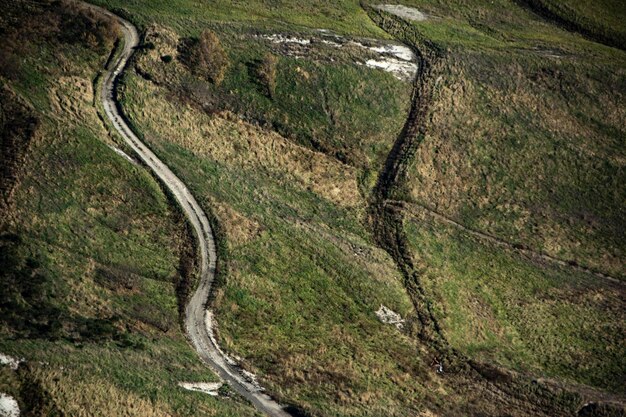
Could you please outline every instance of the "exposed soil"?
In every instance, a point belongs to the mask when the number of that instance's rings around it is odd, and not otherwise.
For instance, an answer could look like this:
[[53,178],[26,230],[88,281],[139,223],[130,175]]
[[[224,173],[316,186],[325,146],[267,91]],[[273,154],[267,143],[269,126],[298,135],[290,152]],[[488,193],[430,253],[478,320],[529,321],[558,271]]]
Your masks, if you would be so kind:
[[375,8],[392,14],[404,19],[407,19],[413,21],[423,21],[427,19],[427,15],[414,8],[402,5],[384,4],[374,6]]

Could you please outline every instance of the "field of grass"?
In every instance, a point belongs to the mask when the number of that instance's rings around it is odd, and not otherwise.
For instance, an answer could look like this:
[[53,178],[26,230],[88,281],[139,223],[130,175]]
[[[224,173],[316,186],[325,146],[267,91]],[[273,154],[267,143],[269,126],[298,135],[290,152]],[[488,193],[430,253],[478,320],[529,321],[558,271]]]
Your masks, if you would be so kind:
[[[368,169],[378,167],[403,123],[397,124],[377,153],[370,153],[373,164],[356,164],[341,176],[341,165],[319,177],[322,155],[313,159],[310,175],[298,163],[296,144],[337,157],[330,149],[305,139],[324,137],[325,117],[314,117],[324,107],[314,93],[326,84],[329,95],[353,83],[352,69],[321,61],[280,57],[278,102],[264,98],[250,75],[248,64],[262,56],[268,46],[247,36],[233,36],[233,26],[205,23],[217,30],[234,65],[220,88],[190,80],[177,62],[161,63],[158,57],[174,49],[178,35],[157,27],[173,43],[146,50],[136,63],[142,75],[163,85],[163,89],[136,75],[126,79],[124,105],[153,148],[188,183],[207,208],[219,207],[218,219],[226,231],[228,269],[217,302],[222,342],[260,375],[273,392],[313,413],[325,410],[324,415],[376,415],[379,398],[395,398],[384,406],[399,416],[411,408],[400,398],[410,389],[393,376],[394,385],[370,378],[399,356],[378,356],[390,343],[375,344],[366,328],[352,329],[347,323],[367,323],[377,303],[390,303],[403,293],[381,293],[375,302],[368,287],[345,287],[342,280],[365,282],[376,261],[357,268],[353,257],[338,258],[334,249],[347,236],[375,250],[362,224],[364,200],[359,200],[354,182],[360,182],[362,195],[369,190],[362,183]],[[619,238],[620,222],[620,158],[615,132],[620,132],[619,94],[606,102],[593,101],[597,89],[622,81],[619,52],[555,28],[507,1],[478,7],[431,2],[417,6],[438,18],[416,24],[423,38],[433,41],[445,53],[446,65],[436,88],[424,143],[417,156],[410,180],[414,187],[410,197],[474,227],[619,276],[623,241]],[[543,271],[546,265],[527,264],[494,248],[483,249],[484,274],[500,276],[501,287],[478,302],[478,314],[458,299],[460,293],[478,293],[475,276],[450,259],[437,263],[419,251],[436,239],[426,235],[422,243],[410,228],[416,257],[439,277],[444,264],[454,272],[460,290],[441,290],[442,280],[432,278],[427,287],[445,332],[453,346],[472,357],[496,362],[537,375],[549,375],[616,391],[623,389],[609,380],[622,372],[618,339],[603,334],[620,334],[620,320],[613,314],[622,301],[619,294],[598,284],[597,293],[607,298],[608,307],[595,299],[571,293],[595,285],[587,277],[569,278],[574,291],[554,291],[571,271]],[[572,116],[597,121],[600,113],[609,114],[613,125],[605,128],[588,127],[582,134],[565,121],[568,131],[560,132],[560,123]],[[546,204],[547,208],[521,219],[510,201]],[[590,192],[594,202],[603,197],[604,204],[589,205],[590,214],[580,216],[574,196]],[[263,126],[279,131],[291,142],[288,146],[274,134],[239,121],[280,120]],[[493,328],[483,332],[478,316],[499,308]],[[581,335],[575,333],[587,315],[600,324]],[[461,240],[459,251],[467,258],[480,248]],[[326,82],[316,83],[289,75],[304,72]],[[380,77],[376,72],[358,72],[366,84]],[[530,277],[527,290],[506,284],[513,279],[521,281]],[[416,384],[414,376],[411,386],[418,398],[430,389]],[[423,376],[424,358],[416,358],[414,375]],[[603,355],[591,341],[596,336],[611,353]],[[370,106],[364,117],[380,117],[382,108]],[[186,101],[180,91],[194,92],[203,99]],[[345,351],[357,351],[359,360],[344,360]],[[589,233],[589,216],[599,219],[594,233]],[[338,114],[359,114],[352,103]],[[344,300],[372,300],[351,308]],[[490,258],[499,257],[501,268],[490,269]],[[517,298],[527,309],[513,308],[508,304]],[[402,312],[411,311],[406,304],[391,304]],[[211,100],[235,103],[230,106],[214,106]],[[592,114],[569,109],[574,103]],[[398,105],[395,114],[404,115],[407,107]],[[341,100],[329,100],[332,106],[343,106]],[[391,262],[386,260],[388,274],[394,274]],[[586,86],[581,93],[573,87],[581,83]],[[311,105],[301,107],[291,96]],[[314,333],[319,331],[315,345],[310,344]],[[445,208],[458,203],[458,212]],[[550,327],[543,334],[538,323]],[[179,100],[178,104],[166,104],[167,99]],[[356,143],[347,135],[343,143]],[[559,159],[553,166],[545,160]],[[547,178],[556,185],[547,188]],[[475,343],[466,339],[477,334]],[[579,133],[578,142],[569,137]]]
[[618,284],[609,285],[589,275],[531,261],[515,253],[485,244],[457,229],[439,224],[426,217],[416,216],[408,223],[407,231],[416,255],[425,271],[422,282],[434,301],[435,311],[451,344],[474,358],[487,363],[498,363],[514,369],[591,385],[620,393],[625,389],[621,376],[624,372],[624,347],[620,337],[624,333],[623,288]]
[[[153,178],[142,168],[124,159],[109,147],[113,143],[95,111],[92,83],[108,54],[106,48],[97,52],[80,43],[72,44],[62,41],[52,33],[43,32],[36,36],[30,33],[19,52],[24,71],[10,79],[0,78],[3,85],[22,97],[39,123],[23,165],[8,210],[3,212],[0,239],[0,286],[0,352],[27,360],[16,373],[0,366],[0,391],[14,395],[25,415],[135,415],[140,416],[191,415],[254,415],[253,409],[238,399],[216,398],[183,390],[176,385],[181,381],[215,381],[217,377],[202,364],[182,333],[179,320],[176,288],[180,278],[181,259],[187,239],[184,223]],[[43,10],[28,3],[16,3],[9,12],[19,14],[25,6],[35,16]],[[20,38],[11,27],[2,21],[4,34]],[[11,123],[12,115],[3,111],[3,123]]]
[[[309,415],[356,416],[475,415],[497,415],[505,408],[516,417],[540,410],[530,401],[510,398],[466,370],[451,370],[443,376],[434,373],[432,350],[420,342],[417,316],[395,261],[374,242],[368,205],[376,178],[407,117],[412,85],[354,62],[361,52],[323,47],[318,29],[327,29],[347,37],[407,38],[407,33],[380,30],[356,1],[279,2],[98,0],[98,4],[116,10],[148,32],[121,85],[121,102],[138,134],[185,183],[218,225],[220,252],[219,285],[213,297],[221,345],[240,360],[280,402],[293,404]],[[113,142],[94,109],[93,80],[106,58],[112,42],[87,36],[76,43],[54,34],[10,50],[23,64],[0,81],[29,102],[40,123],[2,229],[2,310],[0,352],[29,360],[17,373],[0,367],[0,389],[45,414],[132,415],[254,415],[253,408],[232,395],[215,398],[177,388],[178,381],[212,381],[216,378],[197,358],[180,329],[180,284],[188,279],[190,246],[184,222],[150,175],[109,148]],[[471,3],[464,1],[404,0],[432,17],[408,31],[441,53],[423,139],[410,166],[407,192],[394,196],[427,206],[476,230],[623,278],[624,238],[624,126],[625,53],[559,28],[509,0]],[[473,359],[623,394],[624,288],[569,269],[532,262],[510,251],[480,243],[456,229],[415,217],[403,226],[433,312],[450,346]],[[179,48],[206,28],[216,31],[231,62],[224,81],[218,86],[192,75],[178,58]],[[314,40],[320,47],[299,58],[262,37],[276,32]],[[268,51],[278,56],[276,92],[269,98],[255,73],[260,60]],[[404,332],[380,322],[374,313],[383,304],[406,318]],[[0,72],[14,69],[15,62],[0,61]],[[569,413],[580,397],[563,406]]]
[[[508,0],[469,5],[465,2],[413,1],[408,3],[431,15],[429,20],[412,24],[423,49],[428,41],[441,55],[424,136],[411,167],[407,195],[397,196],[430,208],[471,228],[623,279],[626,242],[623,237],[626,195],[622,185],[626,179],[624,165],[626,54],[556,27]],[[623,286],[566,268],[554,271],[551,265],[531,263],[499,248],[483,246],[446,227],[424,225],[418,222],[407,229],[417,264],[424,267],[423,283],[427,288],[448,341],[467,355],[539,374],[563,378],[623,393],[624,387],[619,382],[624,371],[623,345],[617,335],[622,334]]]
[[[222,343],[226,348],[244,359],[244,365],[257,373],[265,385],[282,400],[295,403],[309,412],[325,415],[379,415],[383,410],[390,415],[410,415],[426,392],[424,385],[430,382],[421,360],[414,353],[415,343],[392,326],[380,324],[374,313],[382,303],[410,319],[412,308],[393,263],[384,252],[372,245],[369,234],[362,224],[365,202],[359,197],[355,173],[345,172],[340,162],[292,144],[288,140],[239,121],[208,115],[192,107],[174,109],[166,100],[166,93],[135,74],[126,78],[124,102],[134,124],[141,127],[148,142],[187,184],[205,207],[214,211],[225,233],[228,267],[223,273],[225,284],[216,295],[217,317]],[[298,153],[310,160],[309,173],[297,165]],[[323,164],[325,177],[319,177],[315,170]],[[337,193],[328,193],[328,184],[339,188]],[[422,382],[416,381],[415,375],[421,375]],[[282,152],[267,152],[275,148]],[[291,157],[282,158],[283,152]]]
[[421,35],[447,51],[440,81],[435,90],[427,127],[428,135],[417,154],[412,176],[411,198],[469,226],[591,268],[620,277],[624,274],[622,262],[626,248],[621,232],[624,228],[626,194],[621,186],[625,179],[623,138],[626,131],[624,108],[626,85],[625,52],[598,44],[552,26],[525,10],[507,2],[472,7],[431,2],[412,2],[419,8],[438,17],[415,25]]
[[381,30],[369,19],[356,0],[339,0],[331,2],[320,0],[315,0],[307,2],[283,1],[271,4],[265,1],[257,0],[243,2],[234,0],[221,0],[209,2],[194,0],[155,1],[133,0],[129,1],[115,0],[97,0],[92,3],[111,9],[119,9],[126,12],[133,22],[142,27],[155,22],[173,28],[183,36],[196,36],[209,25],[222,23],[235,24],[240,28],[248,27],[265,28],[269,27],[286,29],[301,28],[318,29],[327,29],[341,33],[362,36],[386,37],[385,33]]
[[[304,27],[287,20],[281,24],[268,18],[250,25],[230,22],[204,8],[197,10],[195,20],[186,27],[198,27],[193,33],[174,24],[187,8],[198,7],[192,2],[180,1],[180,7],[164,8],[152,16],[152,3],[124,4],[133,17],[144,16],[151,21],[172,29],[153,28],[148,33],[170,33],[172,45],[167,45],[162,54],[178,57],[177,50],[189,36],[195,36],[203,29],[213,29],[218,33],[231,63],[224,82],[217,86],[184,73],[173,73],[163,62],[150,61],[149,65],[142,67],[146,74],[187,99],[191,98],[200,103],[208,112],[230,111],[249,121],[276,131],[297,143],[333,156],[341,161],[375,175],[403,124],[411,92],[410,84],[396,79],[381,71],[354,65],[354,60],[364,53],[354,49],[337,50],[324,44],[318,29],[328,27],[323,24],[323,8],[316,8],[316,13],[298,14],[312,20]],[[267,97],[255,74],[255,69],[262,57],[270,51],[278,57],[276,92],[271,99]],[[281,46],[261,37],[281,33],[304,39],[314,39],[313,50],[309,59],[291,55]],[[342,31],[340,26],[330,26],[332,32],[349,36],[381,36],[382,30],[361,32],[362,28],[377,27],[370,21],[365,25],[354,23],[352,30]],[[326,5],[339,15],[354,9],[358,4],[338,2]],[[163,38],[149,37],[147,44],[162,46]],[[242,19],[254,13],[251,5],[247,13],[241,14]],[[281,6],[281,11],[289,10],[291,2]],[[122,6],[113,2],[107,2],[108,7]]]

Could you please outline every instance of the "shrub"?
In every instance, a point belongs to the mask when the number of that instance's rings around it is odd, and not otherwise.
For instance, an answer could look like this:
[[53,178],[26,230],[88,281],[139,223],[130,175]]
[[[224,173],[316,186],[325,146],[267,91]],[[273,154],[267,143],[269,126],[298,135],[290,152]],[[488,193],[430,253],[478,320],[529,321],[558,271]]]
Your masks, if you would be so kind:
[[227,55],[224,50],[218,38],[215,33],[209,30],[204,30],[199,39],[192,47],[190,59],[192,70],[197,74],[207,79],[218,86],[223,80],[229,64]]
[[168,63],[172,62],[173,58],[171,55],[162,55],[161,58],[162,62],[167,63]]
[[80,43],[88,47],[95,48],[103,51],[110,49],[117,38],[119,33],[119,25],[115,19],[109,17],[87,8],[80,3],[70,0],[65,0],[60,3],[61,9],[61,26],[60,37],[62,41],[70,43]]
[[259,81],[264,88],[266,93],[269,98],[273,98],[275,94],[276,84],[277,70],[278,58],[274,55],[268,51],[264,56],[259,65],[257,70],[258,72],[258,77]]

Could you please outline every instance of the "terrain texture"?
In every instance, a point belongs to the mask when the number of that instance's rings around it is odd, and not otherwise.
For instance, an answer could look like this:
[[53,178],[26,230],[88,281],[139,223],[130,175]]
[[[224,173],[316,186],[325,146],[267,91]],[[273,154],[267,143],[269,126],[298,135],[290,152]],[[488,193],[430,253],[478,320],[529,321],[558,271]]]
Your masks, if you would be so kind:
[[333,2],[173,2],[98,0],[101,9],[76,2],[12,1],[0,20],[3,39],[0,64],[2,153],[0,255],[0,398],[23,415],[87,415],[502,416],[624,416],[625,393],[625,218],[626,58],[622,7],[613,0],[595,2],[534,0],[478,2],[423,0],[384,4],[345,0]]

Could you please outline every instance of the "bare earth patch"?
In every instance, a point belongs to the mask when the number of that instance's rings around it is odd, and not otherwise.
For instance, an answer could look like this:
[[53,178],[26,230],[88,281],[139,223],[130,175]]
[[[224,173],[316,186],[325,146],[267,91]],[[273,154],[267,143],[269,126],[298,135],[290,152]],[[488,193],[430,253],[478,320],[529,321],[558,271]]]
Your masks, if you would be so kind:
[[19,408],[17,401],[12,397],[3,393],[0,393],[0,417],[17,417],[21,414]]
[[427,17],[425,14],[414,8],[401,5],[396,5],[387,4],[383,5],[373,6],[378,9],[395,15],[402,18],[414,21],[423,21],[427,19]]
[[217,396],[219,395],[217,390],[223,385],[221,382],[211,383],[195,382],[197,383],[189,382],[179,382],[178,386],[191,391],[201,392],[213,396]]
[[332,62],[341,62],[343,58],[339,56],[334,56],[333,50],[340,50],[348,53],[351,64],[364,65],[370,68],[379,69],[390,73],[399,80],[410,82],[414,79],[417,71],[416,57],[410,48],[402,44],[372,39],[353,39],[337,35],[327,31],[319,31],[319,35],[299,35],[275,34],[263,35],[258,38],[271,42],[275,53],[292,57],[325,60]]

